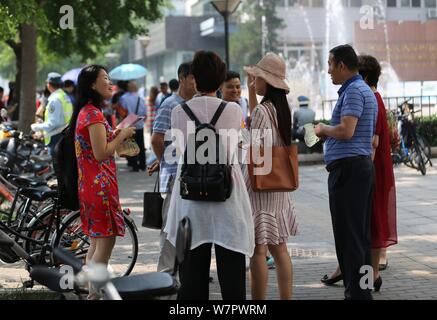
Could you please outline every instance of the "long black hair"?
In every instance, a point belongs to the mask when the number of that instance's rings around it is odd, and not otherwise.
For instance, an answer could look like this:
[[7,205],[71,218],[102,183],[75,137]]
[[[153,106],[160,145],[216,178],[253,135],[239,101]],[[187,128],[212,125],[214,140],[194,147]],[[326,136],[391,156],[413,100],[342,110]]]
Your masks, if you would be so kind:
[[285,90],[276,88],[267,83],[266,82],[267,87],[266,89],[266,93],[261,102],[261,104],[268,101],[272,103],[276,110],[279,133],[287,146],[291,144],[292,134],[291,113],[287,99]]
[[73,112],[72,117],[70,121],[70,130],[75,131],[77,119],[80,111],[84,106],[90,103],[101,110],[102,104],[104,100],[102,96],[98,92],[91,87],[96,81],[101,70],[107,71],[104,66],[98,65],[90,65],[83,68],[79,74],[76,95],[76,101]]

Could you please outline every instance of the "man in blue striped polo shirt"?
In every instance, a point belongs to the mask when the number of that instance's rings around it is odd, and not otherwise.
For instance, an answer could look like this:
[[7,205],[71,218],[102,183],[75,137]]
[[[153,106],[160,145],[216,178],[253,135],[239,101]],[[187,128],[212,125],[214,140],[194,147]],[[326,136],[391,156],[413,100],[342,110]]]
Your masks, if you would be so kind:
[[151,142],[153,150],[158,159],[148,169],[149,176],[156,171],[160,171],[160,191],[164,199],[162,211],[163,224],[160,236],[160,254],[158,260],[157,271],[162,271],[168,269],[172,269],[174,265],[175,249],[170,242],[166,239],[166,235],[163,231],[167,220],[167,215],[171,198],[171,194],[177,171],[177,162],[173,163],[166,162],[164,155],[167,147],[171,146],[171,141],[165,141],[165,133],[171,129],[171,113],[174,108],[184,101],[190,100],[196,92],[195,80],[191,72],[191,62],[185,62],[180,65],[178,69],[179,89],[174,93],[162,102],[157,114],[153,123],[153,130]]
[[[348,45],[342,45],[331,49],[329,59],[329,73],[334,84],[342,86],[338,92],[339,98],[332,114],[331,125],[318,124],[315,129],[317,136],[326,138],[324,155],[329,173],[328,183],[329,199],[337,256],[345,289],[345,299],[372,299],[371,292],[373,282],[359,281],[364,276],[368,276],[362,270],[371,270],[371,242],[370,229],[372,197],[374,180],[374,170],[371,158],[372,150],[372,139],[375,131],[377,112],[377,102],[375,96],[370,88],[358,73],[358,58],[353,48]],[[366,265],[368,269],[360,269]]]

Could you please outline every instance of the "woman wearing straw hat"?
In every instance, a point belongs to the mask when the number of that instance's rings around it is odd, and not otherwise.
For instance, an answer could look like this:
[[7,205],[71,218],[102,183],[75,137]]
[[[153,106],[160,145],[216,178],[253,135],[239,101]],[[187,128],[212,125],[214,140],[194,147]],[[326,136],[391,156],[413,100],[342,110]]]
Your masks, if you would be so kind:
[[[265,299],[266,295],[268,279],[268,268],[265,261],[268,248],[275,261],[280,299],[290,299],[292,295],[292,262],[286,244],[288,237],[297,233],[297,222],[289,192],[253,192],[248,174],[246,174],[246,183],[252,206],[255,229],[255,240],[256,244],[254,254],[250,262],[252,299]],[[251,111],[251,122],[250,126],[252,141],[264,141],[263,129],[271,129],[273,146],[278,146],[282,142],[290,146],[292,138],[291,112],[286,98],[289,88],[285,80],[285,72],[286,68],[284,60],[274,53],[268,53],[256,66],[244,68],[249,77],[249,103]],[[258,105],[256,95],[263,96],[262,102]],[[272,122],[269,112],[276,123],[278,130]]]

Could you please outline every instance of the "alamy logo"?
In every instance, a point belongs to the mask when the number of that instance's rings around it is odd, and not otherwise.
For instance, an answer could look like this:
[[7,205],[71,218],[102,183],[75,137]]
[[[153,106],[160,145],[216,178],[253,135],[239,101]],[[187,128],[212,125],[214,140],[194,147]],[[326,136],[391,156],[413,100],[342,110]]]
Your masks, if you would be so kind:
[[373,6],[365,5],[360,8],[360,13],[362,16],[360,19],[360,28],[363,30],[371,30],[375,29],[375,22],[374,24],[375,18],[375,14]]
[[363,265],[360,269],[360,274],[364,274],[360,279],[359,286],[360,284],[360,288],[364,290],[373,288],[374,280],[374,275],[372,266],[368,265]]
[[185,142],[185,136],[183,131],[176,129],[167,130],[164,138],[167,143],[171,143],[165,148],[164,155],[164,161],[168,164],[182,164],[184,160],[183,154],[186,148],[187,154],[187,164],[205,164],[207,163],[214,164],[217,158],[216,155],[218,149],[219,155],[219,164],[249,164],[251,161],[255,166],[254,175],[265,175],[270,173],[272,169],[272,151],[273,141],[271,129],[253,129],[250,134],[251,138],[243,139],[238,129],[219,129],[218,133],[220,137],[219,141],[220,145],[216,146],[217,140],[214,133],[210,130],[200,130],[196,133],[194,123],[191,121],[187,123],[187,134],[188,138]]
[[60,288],[64,290],[70,290],[74,289],[74,272],[72,267],[68,265],[64,265],[60,267],[60,273],[63,274],[63,275],[60,280]]
[[70,29],[71,31],[74,27],[74,10],[72,6],[70,5],[63,5],[62,7],[61,5],[59,12],[60,14],[64,14],[61,18],[59,22],[59,25],[62,30]]

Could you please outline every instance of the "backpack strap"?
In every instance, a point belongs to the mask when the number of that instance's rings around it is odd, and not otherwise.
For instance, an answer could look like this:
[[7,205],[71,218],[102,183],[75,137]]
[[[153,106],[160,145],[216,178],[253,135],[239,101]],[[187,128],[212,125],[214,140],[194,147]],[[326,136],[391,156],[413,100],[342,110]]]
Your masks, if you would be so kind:
[[190,119],[195,122],[196,127],[200,125],[201,124],[197,117],[196,117],[192,111],[185,102],[182,102],[181,105],[183,109]]
[[222,113],[227,104],[227,102],[226,101],[222,101],[214,115],[210,123],[211,125],[215,126],[215,125]]

